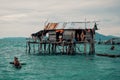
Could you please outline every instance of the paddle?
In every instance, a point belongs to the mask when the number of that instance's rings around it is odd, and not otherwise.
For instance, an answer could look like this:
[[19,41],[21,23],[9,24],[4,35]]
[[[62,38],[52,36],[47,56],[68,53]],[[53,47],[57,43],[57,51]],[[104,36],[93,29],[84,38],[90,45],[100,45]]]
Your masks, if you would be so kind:
[[[22,65],[26,65],[26,63],[19,63]],[[14,64],[14,62],[9,62],[10,64]]]

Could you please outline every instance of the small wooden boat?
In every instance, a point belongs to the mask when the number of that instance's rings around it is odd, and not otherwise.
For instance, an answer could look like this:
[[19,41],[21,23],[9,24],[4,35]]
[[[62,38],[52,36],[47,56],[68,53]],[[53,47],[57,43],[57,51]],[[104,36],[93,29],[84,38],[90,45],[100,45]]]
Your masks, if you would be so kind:
[[13,64],[15,63],[14,62],[10,62],[10,65],[11,63],[14,67],[19,69],[22,68],[22,65],[26,65],[26,63],[19,63],[21,64],[17,66]]
[[120,57],[120,55],[110,54],[96,54],[97,56],[101,56],[112,57],[113,58]]

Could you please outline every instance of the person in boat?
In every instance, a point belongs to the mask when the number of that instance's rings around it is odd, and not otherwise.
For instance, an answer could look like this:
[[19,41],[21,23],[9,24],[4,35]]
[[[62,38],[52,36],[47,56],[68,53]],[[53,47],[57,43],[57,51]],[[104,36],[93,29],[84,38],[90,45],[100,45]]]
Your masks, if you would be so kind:
[[115,49],[114,44],[113,47],[112,45],[110,49],[113,50]]
[[21,66],[21,65],[17,57],[14,57],[14,63],[13,61],[14,65],[15,66]]

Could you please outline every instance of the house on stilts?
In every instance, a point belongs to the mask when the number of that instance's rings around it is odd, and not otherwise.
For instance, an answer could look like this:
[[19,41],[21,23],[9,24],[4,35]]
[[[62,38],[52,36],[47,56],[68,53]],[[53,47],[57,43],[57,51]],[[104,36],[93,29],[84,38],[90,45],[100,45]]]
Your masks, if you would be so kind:
[[[29,54],[30,53],[32,52],[41,54],[46,55],[46,54],[49,55],[59,54],[63,55],[64,54],[69,55],[82,54],[94,54],[95,52],[95,43],[94,38],[95,34],[95,30],[97,30],[97,26],[96,22],[61,22],[57,23],[48,23],[44,28],[44,29],[32,34],[31,35],[32,38],[31,39],[27,39],[26,46],[26,50]],[[81,52],[80,44],[81,45],[85,46],[83,48],[83,50],[85,51]],[[89,45],[89,52],[87,53],[87,45]],[[92,26],[87,24],[92,23]]]

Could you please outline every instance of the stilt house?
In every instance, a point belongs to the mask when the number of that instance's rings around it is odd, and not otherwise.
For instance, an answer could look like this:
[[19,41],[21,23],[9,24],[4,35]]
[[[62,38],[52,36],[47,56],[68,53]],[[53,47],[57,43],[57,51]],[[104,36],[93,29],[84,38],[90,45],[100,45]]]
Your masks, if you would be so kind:
[[[76,53],[76,49],[75,45],[78,44],[85,43],[83,44],[89,43],[90,45],[90,49],[89,53],[92,54],[96,53],[95,52],[94,43],[94,39],[95,31],[97,28],[96,22],[93,26],[93,24],[91,25],[86,25],[86,22],[66,22],[62,23],[63,22],[59,23],[49,23],[45,26],[43,30],[41,30],[38,32],[31,34],[32,38],[36,41],[36,40],[39,41],[35,43],[44,44],[42,43],[47,44],[55,45],[55,47],[54,52],[57,52],[55,51],[57,46],[58,45],[62,45],[63,47],[67,46],[65,47],[67,48],[63,49],[62,53],[67,53],[65,54],[72,53]],[[52,51],[53,49],[54,47],[52,47]],[[69,51],[72,50],[70,51],[72,52],[67,52]],[[31,43],[30,41],[29,44]],[[48,48],[50,48],[49,46]],[[68,50],[69,48],[70,50]],[[72,48],[73,47],[75,48]],[[86,51],[85,52],[86,54]]]

